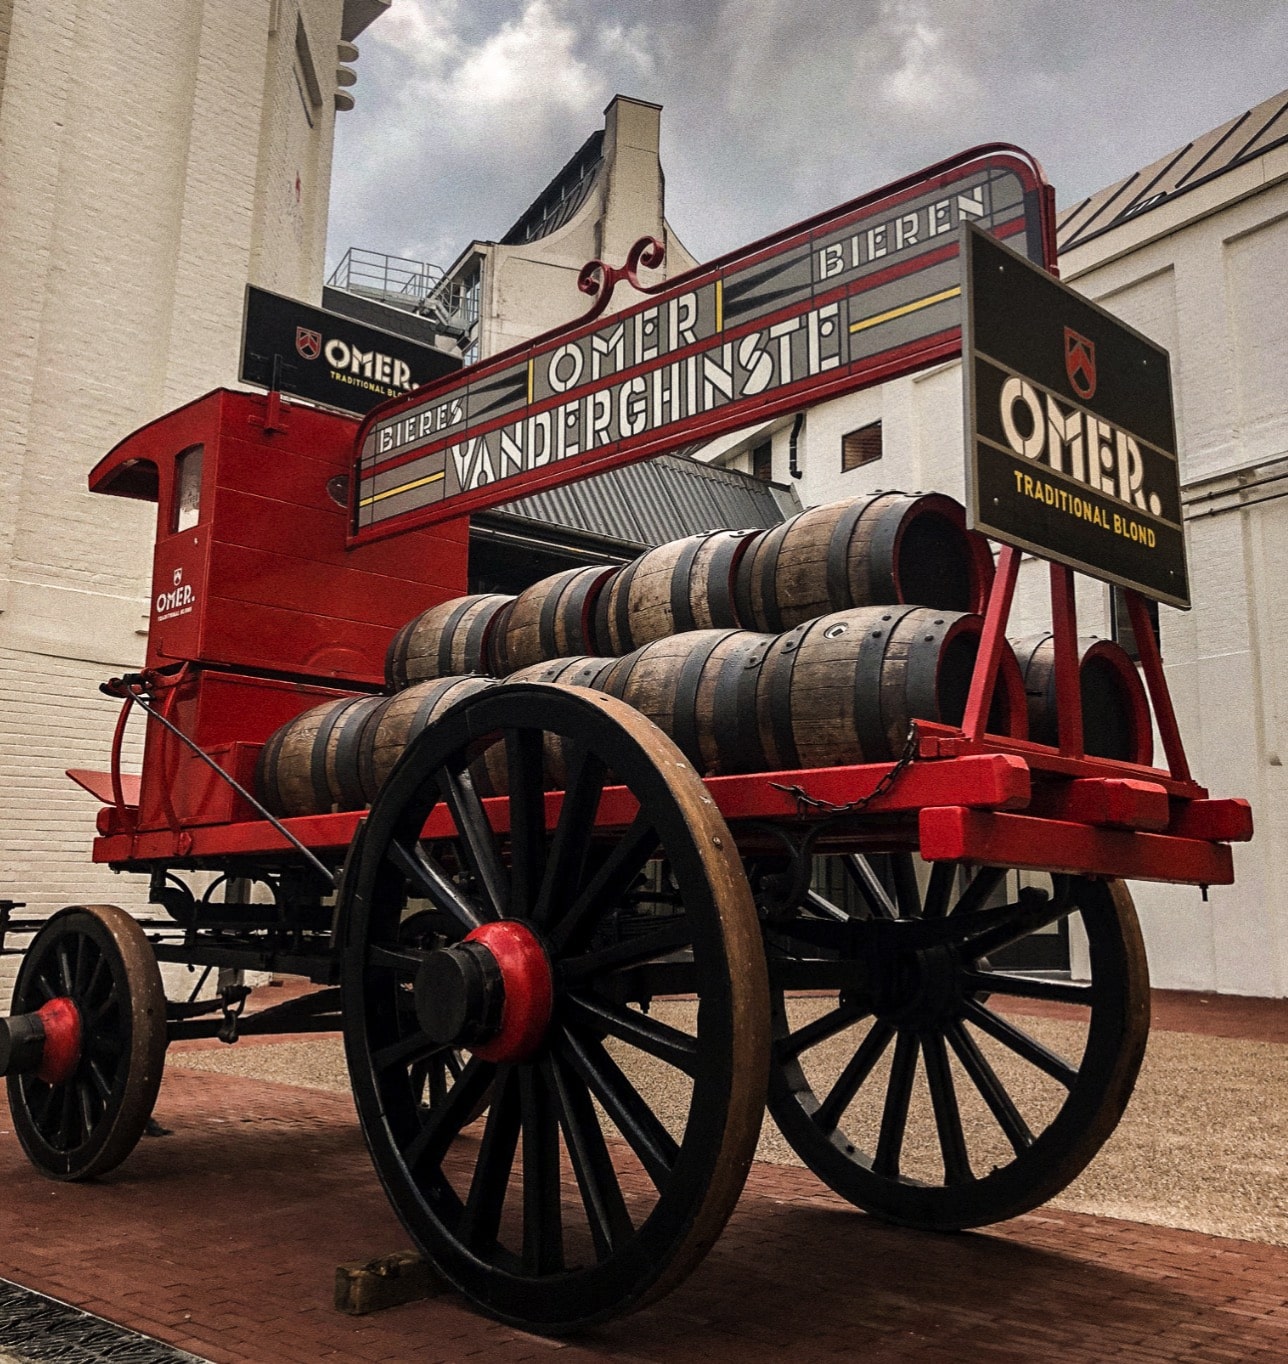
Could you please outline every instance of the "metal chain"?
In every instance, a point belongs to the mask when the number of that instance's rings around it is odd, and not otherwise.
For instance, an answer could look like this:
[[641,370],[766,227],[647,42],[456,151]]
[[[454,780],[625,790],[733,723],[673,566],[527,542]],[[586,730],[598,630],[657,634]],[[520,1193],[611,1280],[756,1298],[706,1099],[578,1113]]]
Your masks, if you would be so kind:
[[846,814],[858,812],[889,791],[916,757],[919,745],[919,735],[915,721],[910,727],[904,746],[898,759],[868,795],[848,803],[837,804],[809,795],[801,786],[776,783],[770,783],[771,788],[785,793],[793,797],[797,804],[797,813],[802,815],[811,810],[819,810],[834,814]]

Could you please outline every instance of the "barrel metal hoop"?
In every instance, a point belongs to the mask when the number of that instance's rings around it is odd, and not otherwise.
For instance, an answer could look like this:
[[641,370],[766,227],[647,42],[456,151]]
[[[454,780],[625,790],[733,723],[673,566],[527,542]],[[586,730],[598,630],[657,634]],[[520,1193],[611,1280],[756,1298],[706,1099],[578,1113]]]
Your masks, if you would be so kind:
[[868,558],[870,580],[874,602],[884,601],[899,602],[903,600],[898,579],[897,551],[911,510],[918,499],[896,494],[877,515],[873,529]]
[[794,629],[775,641],[766,660],[771,739],[784,765],[794,769],[801,765],[792,722],[792,681],[800,644],[818,621],[809,621]]
[[827,594],[832,608],[838,611],[862,604],[854,599],[850,576],[850,553],[853,539],[858,526],[872,504],[870,499],[850,505],[838,519],[830,537],[825,561]]
[[[315,734],[310,753],[310,778],[315,795],[335,797],[337,793],[333,791],[327,775],[327,751],[331,735],[341,716],[364,698],[351,697],[332,705]],[[332,802],[328,799],[328,809]]]
[[497,615],[506,603],[503,594],[493,594],[478,603],[479,609],[468,627],[464,644],[463,672],[485,671],[484,651],[488,634]]
[[702,647],[690,651],[677,677],[673,707],[673,737],[677,745],[701,771],[704,765],[697,719],[697,696],[703,674],[714,651],[724,642],[723,637],[717,637],[704,643]]
[[476,598],[465,598],[451,612],[440,633],[437,654],[437,676],[451,675],[456,671],[452,658],[452,643],[455,629],[465,614],[476,602]]
[[760,567],[760,579],[764,626],[774,633],[781,632],[785,627],[778,599],[776,578],[780,553],[783,543],[802,513],[785,521],[770,531],[761,547],[764,557]]
[[387,697],[370,696],[362,699],[355,708],[364,710],[361,719],[342,726],[337,739],[335,767],[336,784],[342,799],[347,805],[354,798],[359,806],[365,804],[365,788],[362,781],[361,760],[363,746],[362,739],[368,725]]
[[691,594],[692,586],[690,579],[693,565],[699,552],[710,536],[696,536],[689,539],[672,566],[670,578],[670,606],[674,629],[677,633],[695,630],[695,620],[692,608]]
[[737,628],[740,624],[735,598],[735,577],[742,558],[752,544],[758,532],[754,530],[733,530],[720,533],[720,541],[713,553],[708,578],[708,600],[713,627],[722,629]]
[[875,761],[884,759],[890,746],[882,712],[883,673],[886,652],[897,625],[915,608],[892,606],[887,613],[888,618],[875,627],[866,630],[855,654],[854,693],[854,709],[855,727],[862,761]]
[[639,566],[645,556],[641,555],[631,562],[614,582],[612,590],[616,595],[613,603],[615,628],[617,636],[616,647],[620,652],[630,652],[632,645],[630,628],[629,607],[630,589]]
[[943,613],[935,617],[928,608],[920,608],[929,619],[915,622],[915,630],[916,642],[928,646],[924,648],[909,648],[905,693],[908,716],[939,722],[942,718],[939,703],[939,665],[944,643],[957,621],[961,618],[959,613]]
[[[765,654],[765,641],[758,639],[740,642],[722,664],[715,691],[717,703],[713,708],[713,730],[722,771],[755,771],[766,766],[765,749],[760,737],[756,713],[756,690]],[[733,704],[720,704],[728,696]]]
[[541,651],[548,656],[559,651],[555,636],[556,621],[565,596],[575,575],[585,571],[582,569],[571,569],[559,575],[559,580],[554,589],[546,593],[539,612],[538,621],[538,641]]
[[419,615],[403,625],[392,639],[386,654],[386,664],[385,671],[386,681],[390,688],[397,690],[408,685],[406,654],[413,631],[421,619]]

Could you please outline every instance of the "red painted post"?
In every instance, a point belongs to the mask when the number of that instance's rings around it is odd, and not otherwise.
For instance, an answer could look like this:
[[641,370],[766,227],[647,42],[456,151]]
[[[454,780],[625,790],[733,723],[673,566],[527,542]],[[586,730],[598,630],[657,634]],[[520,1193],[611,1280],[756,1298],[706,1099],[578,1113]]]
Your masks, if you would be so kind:
[[1190,772],[1162,666],[1161,658],[1143,598],[1136,592],[1128,590],[1124,592],[1142,668],[1171,774],[1177,780],[1190,780]]
[[962,727],[969,742],[978,742],[983,736],[999,667],[1002,649],[1018,574],[1020,551],[1008,544],[1001,548],[996,574],[986,610],[982,634],[973,674]]
[[1084,748],[1078,651],[1075,583],[1073,571],[1065,565],[1050,563],[1050,570],[1057,713],[1060,752],[1067,757],[1083,757]]

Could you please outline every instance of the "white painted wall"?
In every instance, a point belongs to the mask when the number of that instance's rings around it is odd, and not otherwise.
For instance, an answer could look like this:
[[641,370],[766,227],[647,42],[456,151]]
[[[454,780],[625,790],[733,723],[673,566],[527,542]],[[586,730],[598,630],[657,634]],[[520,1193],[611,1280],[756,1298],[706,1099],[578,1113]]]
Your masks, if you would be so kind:
[[[316,302],[321,290],[337,67],[345,0],[67,0],[15,0],[0,5],[0,350],[0,645],[0,896],[24,899],[39,913],[83,899],[115,900],[137,910],[147,887],[88,864],[97,803],[61,775],[66,766],[105,766],[116,706],[98,693],[97,682],[143,657],[154,508],[87,492],[86,473],[124,434],[237,375],[244,287],[249,282]],[[310,93],[296,43],[302,25],[317,91]]]

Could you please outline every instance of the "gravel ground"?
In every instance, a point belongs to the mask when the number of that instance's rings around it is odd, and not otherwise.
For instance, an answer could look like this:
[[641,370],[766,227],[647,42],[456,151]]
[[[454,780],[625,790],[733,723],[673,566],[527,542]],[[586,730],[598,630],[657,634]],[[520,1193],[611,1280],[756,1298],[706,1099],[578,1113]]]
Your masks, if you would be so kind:
[[[1288,1046],[1156,1030],[1132,1101],[1117,1130],[1087,1170],[1052,1202],[1055,1207],[1288,1246]],[[337,1092],[349,1092],[342,1046],[335,1038],[205,1049],[173,1049],[169,1064]],[[996,1129],[959,1070],[957,1087],[972,1161],[982,1169],[994,1153],[1003,1156]],[[687,1098],[669,1067],[650,1061],[632,1075],[673,1131],[678,1127]],[[936,1171],[932,1117],[918,1074],[905,1149],[905,1169]],[[1006,1054],[985,1045],[986,1051],[1030,1122],[1055,1101],[1052,1087],[1043,1078],[1008,1070]],[[1081,1027],[1058,1019],[1022,1019],[1024,1029],[1067,1057],[1078,1057],[1082,1045]],[[854,1049],[856,1034],[848,1034],[820,1053],[807,1074],[817,1090],[828,1084]],[[800,1164],[771,1121],[766,1120],[757,1157],[773,1163]],[[880,1113],[863,1111],[860,1101],[847,1115],[847,1133],[869,1151]],[[691,1025],[693,1005],[675,1004],[654,1012],[677,1026]],[[794,1028],[823,1006],[816,1000],[793,1002]],[[880,1070],[870,1084],[879,1091]]]

